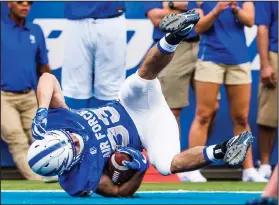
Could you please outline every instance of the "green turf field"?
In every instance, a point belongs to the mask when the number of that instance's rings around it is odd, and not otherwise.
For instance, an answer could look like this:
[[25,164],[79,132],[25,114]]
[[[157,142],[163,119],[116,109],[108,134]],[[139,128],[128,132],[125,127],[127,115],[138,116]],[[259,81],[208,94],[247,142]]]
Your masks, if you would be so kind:
[[[149,191],[177,190],[181,190],[204,191],[262,191],[266,183],[242,182],[208,182],[206,183],[144,183],[140,188],[141,191]],[[58,183],[45,183],[36,181],[14,180],[1,180],[1,189],[4,190],[59,190],[61,189]]]

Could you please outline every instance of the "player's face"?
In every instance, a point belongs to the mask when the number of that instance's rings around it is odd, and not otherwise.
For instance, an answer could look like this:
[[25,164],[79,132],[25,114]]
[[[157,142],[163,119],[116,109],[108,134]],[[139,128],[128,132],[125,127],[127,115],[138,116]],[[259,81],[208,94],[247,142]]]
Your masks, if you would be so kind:
[[75,146],[76,152],[77,153],[81,152],[80,151],[80,143],[77,137],[76,137],[72,134],[70,132],[70,135],[72,138]]
[[11,13],[15,16],[19,18],[26,18],[26,17],[28,14],[30,10],[31,6],[33,2],[31,1],[16,1],[12,2],[8,2],[7,4],[11,11]]

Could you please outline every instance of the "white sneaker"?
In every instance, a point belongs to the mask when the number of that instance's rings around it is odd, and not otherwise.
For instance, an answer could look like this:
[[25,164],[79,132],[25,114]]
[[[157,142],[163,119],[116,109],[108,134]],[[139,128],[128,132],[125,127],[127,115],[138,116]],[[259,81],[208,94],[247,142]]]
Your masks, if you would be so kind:
[[248,168],[250,169],[245,169],[243,170],[242,181],[247,182],[267,182],[268,180],[259,174],[255,168]]
[[196,171],[193,171],[181,173],[178,174],[179,177],[182,182],[207,182],[207,179],[203,176],[199,170],[194,170]]
[[264,164],[260,165],[260,167],[258,171],[261,176],[267,179],[269,179],[272,173],[271,165],[267,164]]
[[58,182],[58,176],[50,176],[48,177],[42,177],[44,182],[47,183],[51,183]]

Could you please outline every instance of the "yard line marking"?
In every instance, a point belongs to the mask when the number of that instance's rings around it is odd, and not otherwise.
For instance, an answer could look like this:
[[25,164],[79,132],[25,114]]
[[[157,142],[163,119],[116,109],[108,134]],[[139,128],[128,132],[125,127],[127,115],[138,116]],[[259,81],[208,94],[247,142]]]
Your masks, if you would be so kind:
[[[184,190],[168,190],[170,191],[164,190],[166,191],[138,191],[135,193],[144,193],[142,194],[149,193],[251,193],[255,194],[262,193],[262,191],[202,191]],[[61,192],[66,192],[62,190],[1,190],[1,194],[3,192],[29,192],[38,193],[43,192],[41,193]]]

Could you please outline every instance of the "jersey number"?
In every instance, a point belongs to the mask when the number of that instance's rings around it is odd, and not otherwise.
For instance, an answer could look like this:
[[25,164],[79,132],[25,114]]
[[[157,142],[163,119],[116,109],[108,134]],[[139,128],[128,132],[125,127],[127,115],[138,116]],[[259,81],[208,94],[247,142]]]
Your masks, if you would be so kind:
[[96,116],[106,125],[110,127],[107,130],[107,135],[110,142],[114,150],[119,145],[123,146],[127,146],[129,143],[129,133],[127,129],[123,126],[122,125],[112,126],[116,123],[119,122],[120,116],[120,115],[116,109],[112,107],[103,107],[92,111],[96,114]]

